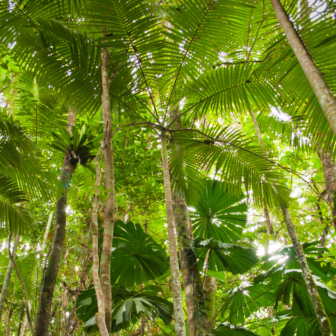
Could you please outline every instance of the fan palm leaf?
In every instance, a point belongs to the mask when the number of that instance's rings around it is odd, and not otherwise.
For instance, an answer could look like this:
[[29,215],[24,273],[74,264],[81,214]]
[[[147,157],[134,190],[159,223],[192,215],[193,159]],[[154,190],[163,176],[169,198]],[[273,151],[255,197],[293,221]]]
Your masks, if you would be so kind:
[[115,226],[113,244],[114,248],[111,261],[111,283],[115,284],[117,281],[124,286],[129,287],[139,284],[145,283],[149,280],[151,280],[163,275],[167,271],[169,267],[167,255],[160,245],[153,240],[150,236],[145,233],[140,225],[129,222],[125,224],[121,221],[117,221]]
[[205,182],[198,191],[200,195],[199,201],[195,204],[188,202],[189,205],[195,209],[190,211],[190,215],[193,225],[194,236],[206,239],[212,238],[227,243],[233,243],[239,239],[246,224],[247,218],[247,204],[243,201],[244,197],[243,193],[240,197],[236,197],[228,193],[224,184],[218,181],[206,180]]
[[206,266],[209,270],[218,271],[228,271],[234,274],[243,274],[257,264],[258,260],[254,249],[226,243],[225,243],[211,239],[203,239],[199,237],[193,240],[191,244],[191,248],[194,249],[199,258],[199,268],[203,270],[206,257],[208,255],[208,263]]

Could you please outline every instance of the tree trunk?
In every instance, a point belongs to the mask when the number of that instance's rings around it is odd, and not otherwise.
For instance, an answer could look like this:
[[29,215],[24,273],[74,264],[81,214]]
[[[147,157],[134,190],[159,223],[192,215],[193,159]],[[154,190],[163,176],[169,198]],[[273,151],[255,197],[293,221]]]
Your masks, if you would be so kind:
[[331,208],[332,224],[334,228],[336,232],[336,221],[335,204],[334,200],[336,188],[336,167],[334,163],[331,159],[329,153],[324,153],[322,149],[320,149],[318,154],[322,164],[324,176],[326,191],[326,197],[325,197]]
[[96,315],[96,321],[101,335],[108,336],[109,332],[105,322],[105,311],[103,294],[99,277],[99,256],[98,235],[99,237],[98,228],[98,219],[99,197],[99,189],[101,177],[101,169],[99,163],[100,155],[102,149],[99,150],[95,159],[96,178],[95,187],[95,193],[93,209],[92,214],[92,257],[93,259],[92,276],[97,299],[98,308],[98,312]]
[[[14,266],[10,259],[7,268],[6,273],[1,292],[0,299],[0,322],[1,322],[3,311],[5,301],[7,294],[11,276],[13,268]],[[19,243],[20,237],[19,235],[16,235],[12,254],[14,258],[17,250],[17,248]]]
[[105,175],[105,185],[108,195],[105,209],[103,243],[100,264],[100,280],[104,303],[106,327],[109,333],[111,333],[112,311],[112,297],[110,277],[110,268],[112,245],[114,225],[115,196],[114,191],[114,170],[113,155],[112,132],[112,120],[109,93],[109,78],[108,73],[109,53],[107,49],[103,47],[102,52],[102,64],[101,68],[102,74],[102,111],[104,126],[104,145]]
[[328,121],[333,132],[336,136],[336,100],[328,85],[325,81],[322,74],[314,63],[293,25],[289,19],[280,2],[280,0],[271,0],[275,13],[294,52],[310,84]]
[[12,313],[12,307],[10,307],[10,309],[8,311],[5,322],[5,326],[7,324],[6,332],[5,336],[11,336],[11,326],[10,322]]
[[191,236],[191,229],[188,209],[184,198],[180,197],[175,194],[173,201],[173,208],[175,224],[178,240],[178,247],[180,259],[180,264],[182,273],[186,302],[187,312],[188,330],[188,334],[192,336],[196,335],[195,306],[194,295],[193,272],[193,266],[189,263],[192,261],[190,257],[188,257],[188,253],[190,249]]
[[[267,227],[267,231],[268,235],[274,235],[274,232],[272,224],[271,224],[268,210],[267,206],[264,206],[263,211],[264,209],[264,216],[266,221]],[[265,244],[265,255],[268,255],[269,251],[269,240],[268,238]]]
[[205,258],[204,264],[205,268],[204,273],[204,282],[203,286],[205,302],[206,319],[207,323],[206,328],[209,334],[214,327],[214,323],[216,311],[216,305],[215,307],[216,301],[215,302],[216,296],[216,292],[217,288],[216,279],[211,277],[207,275],[208,269],[208,264],[210,255],[210,251],[209,250]]
[[[266,154],[267,151],[265,145],[262,139],[262,135],[256,118],[254,112],[251,110],[250,112],[258,139],[259,143],[263,149]],[[265,205],[263,209],[264,211],[264,215],[267,227],[267,233],[270,235],[274,235],[274,232],[272,224],[271,225],[268,209],[266,205]],[[269,252],[269,240],[267,240],[264,247],[265,251],[265,255],[267,255]]]
[[172,290],[174,308],[175,326],[175,330],[176,336],[186,336],[183,307],[179,269],[177,254],[177,250],[174,223],[174,218],[172,200],[171,187],[169,169],[167,149],[166,139],[166,135],[167,134],[163,133],[161,139],[162,148],[161,146],[162,156],[163,172],[165,195],[166,211],[168,230],[169,247],[170,259]]
[[333,335],[332,330],[329,319],[327,315],[316,287],[316,285],[311,274],[304,254],[293,223],[289,212],[287,208],[283,206],[282,210],[285,220],[287,226],[288,232],[291,238],[302,272],[303,278],[307,286],[308,291],[313,304],[314,309],[317,317],[320,328],[321,334],[324,336],[329,336]]
[[210,333],[212,329],[213,329],[215,325],[216,303],[216,292],[217,288],[216,279],[205,274],[204,279],[204,286],[205,302],[205,306],[207,318],[207,331]]
[[41,247],[41,255],[44,252],[46,243],[49,233],[52,221],[53,215],[53,213],[55,212],[51,211],[49,216],[43,239]]
[[75,319],[75,322],[73,323],[74,319],[76,315],[76,306],[79,294],[81,293],[84,288],[85,290],[85,282],[87,278],[89,270],[91,269],[91,265],[88,265],[88,261],[89,261],[91,256],[90,251],[90,232],[88,232],[86,236],[84,238],[86,242],[86,247],[85,245],[83,250],[82,257],[83,255],[82,264],[82,269],[81,274],[79,280],[79,284],[75,289],[75,294],[74,294],[71,312],[67,320],[66,333],[66,335],[71,335],[75,330],[78,323],[78,319]]
[[20,334],[19,336],[23,336],[27,335],[28,329],[28,321],[27,314],[25,314],[24,317],[24,319]]
[[[54,289],[61,260],[63,247],[65,239],[66,223],[67,192],[69,188],[72,174],[75,168],[71,163],[70,158],[71,158],[70,154],[66,154],[64,158],[61,175],[61,182],[64,189],[62,197],[57,201],[56,208],[56,212],[55,229],[53,241],[48,262],[42,283],[38,312],[35,325],[35,329],[34,336],[47,336],[49,327]],[[72,136],[71,127],[76,125],[75,124],[76,117],[73,111],[69,109],[67,129]]]

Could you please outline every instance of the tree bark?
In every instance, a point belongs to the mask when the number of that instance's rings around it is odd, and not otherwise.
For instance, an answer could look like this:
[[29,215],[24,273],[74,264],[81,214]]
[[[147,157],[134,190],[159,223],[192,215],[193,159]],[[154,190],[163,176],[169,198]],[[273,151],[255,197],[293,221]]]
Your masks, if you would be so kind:
[[275,13],[292,48],[316,96],[325,115],[334,134],[336,135],[336,100],[328,85],[325,81],[321,73],[313,61],[293,25],[289,19],[287,14],[284,10],[279,0],[271,0]]
[[322,164],[325,183],[326,191],[326,199],[331,209],[332,220],[332,224],[334,228],[336,232],[336,221],[335,204],[334,200],[336,188],[336,167],[334,163],[331,159],[329,153],[324,153],[322,149],[320,149],[318,154]]
[[103,294],[99,277],[99,256],[98,235],[99,237],[98,228],[98,219],[99,197],[99,189],[101,177],[101,169],[99,163],[102,148],[100,148],[95,159],[96,178],[95,187],[95,194],[92,215],[92,257],[93,259],[92,276],[97,299],[98,308],[98,312],[95,317],[101,335],[105,336],[109,335],[108,329],[105,322],[105,311]]
[[217,288],[216,279],[205,274],[204,279],[204,284],[205,306],[207,318],[207,329],[210,334],[211,331],[215,325],[216,303],[216,292]]
[[174,308],[175,326],[175,330],[176,336],[185,336],[186,332],[184,318],[183,306],[179,270],[176,241],[174,223],[174,218],[172,200],[171,187],[169,169],[167,149],[166,139],[166,135],[163,131],[161,139],[161,145],[163,169],[163,173],[165,194],[166,211],[168,230],[169,247],[170,259],[172,290]]
[[189,264],[192,261],[190,257],[188,257],[188,253],[190,249],[190,243],[192,238],[190,220],[187,205],[184,198],[180,197],[175,193],[173,200],[173,209],[175,224],[178,240],[178,247],[180,259],[180,264],[181,268],[186,301],[187,312],[188,330],[188,334],[192,336],[196,335],[195,304],[194,297],[193,270],[193,265]]
[[[70,154],[66,154],[64,158],[61,175],[61,182],[64,189],[62,197],[57,201],[56,208],[56,212],[55,229],[53,241],[48,262],[42,283],[38,312],[35,324],[35,329],[34,336],[47,336],[50,321],[53,296],[56,281],[61,260],[63,247],[65,239],[66,225],[67,192],[70,186],[71,178],[73,172],[75,168],[71,163],[70,158],[71,158]],[[69,108],[67,130],[72,135],[71,127],[76,125],[75,124],[76,117],[73,111]]]
[[311,274],[304,254],[294,225],[289,212],[287,208],[283,206],[282,210],[285,220],[287,226],[288,232],[291,238],[302,272],[303,278],[307,286],[308,291],[313,304],[314,310],[316,314],[318,321],[321,333],[324,336],[332,336],[333,334],[330,322],[323,305],[319,294],[317,290],[316,285]]
[[206,322],[207,320],[206,328],[209,333],[211,332],[211,331],[214,327],[216,308],[215,303],[217,286],[216,281],[216,279],[211,277],[207,275],[208,269],[208,264],[210,255],[210,251],[209,250],[205,258],[204,264],[205,268],[204,273],[204,282],[203,287],[205,300]]
[[[0,299],[0,323],[2,319],[3,310],[5,301],[7,294],[11,276],[13,268],[14,266],[10,259],[7,268],[6,273],[1,292]],[[12,254],[14,258],[17,250],[17,248],[19,243],[20,237],[19,235],[16,235]]]
[[10,322],[12,314],[12,307],[10,307],[10,309],[8,311],[7,315],[5,319],[5,325],[7,324],[6,332],[5,336],[12,336],[10,335],[11,333],[11,327]]
[[108,195],[105,209],[103,243],[100,264],[100,280],[104,303],[106,327],[109,333],[111,333],[112,305],[112,297],[110,277],[110,269],[112,246],[114,223],[115,199],[114,182],[113,144],[112,143],[112,119],[109,92],[109,78],[108,74],[109,52],[106,48],[102,48],[102,64],[101,68],[102,74],[102,112],[104,127],[104,149],[103,151],[105,163],[105,185]]

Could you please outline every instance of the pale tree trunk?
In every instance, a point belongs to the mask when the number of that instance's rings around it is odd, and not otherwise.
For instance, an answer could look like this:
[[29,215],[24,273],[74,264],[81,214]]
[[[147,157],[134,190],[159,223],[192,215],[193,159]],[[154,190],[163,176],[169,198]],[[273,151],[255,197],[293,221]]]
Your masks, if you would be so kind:
[[22,326],[20,330],[20,334],[17,336],[23,336],[27,334],[28,324],[27,314],[24,314],[24,320]]
[[[7,268],[6,273],[1,292],[0,299],[0,322],[1,322],[3,311],[5,301],[7,294],[11,276],[13,268],[14,266],[10,259]],[[14,258],[15,256],[20,239],[20,235],[16,235],[12,254]]]
[[185,336],[186,332],[184,318],[183,306],[179,270],[175,232],[174,223],[174,219],[171,188],[169,169],[167,149],[166,139],[166,135],[167,134],[163,133],[161,139],[161,145],[163,169],[164,186],[165,192],[166,213],[168,229],[169,249],[170,258],[171,276],[172,290],[174,310],[175,326],[175,330],[176,336]]
[[315,283],[311,274],[304,254],[294,225],[289,212],[287,208],[283,206],[282,210],[285,220],[287,227],[288,232],[291,238],[302,272],[303,278],[305,282],[311,299],[313,304],[314,310],[316,314],[320,328],[321,334],[324,336],[331,336],[333,335],[331,326],[329,318],[327,315],[323,305]]
[[189,215],[187,205],[184,198],[178,196],[176,192],[173,201],[173,210],[176,230],[177,234],[178,242],[178,247],[180,259],[180,264],[182,273],[186,302],[187,312],[188,330],[188,334],[192,336],[196,335],[195,304],[194,297],[193,270],[192,265],[190,265],[191,258],[187,256],[190,249],[191,235],[191,231]]
[[328,85],[325,81],[321,73],[313,61],[293,25],[289,19],[287,14],[284,10],[279,0],[271,0],[275,13],[284,32],[311,86],[316,96],[325,115],[334,134],[336,135],[336,100]]
[[9,308],[5,318],[5,326],[7,323],[6,333],[5,331],[5,336],[12,336],[10,335],[11,333],[11,327],[10,323],[12,312],[12,307],[10,307],[10,310]]
[[102,48],[102,64],[101,68],[102,74],[102,112],[104,127],[104,151],[103,149],[105,165],[105,185],[108,196],[106,202],[104,217],[104,226],[103,243],[100,264],[100,281],[104,304],[106,326],[109,334],[111,332],[112,314],[112,296],[110,278],[110,266],[111,258],[114,223],[115,200],[114,181],[113,145],[112,142],[112,119],[109,92],[109,78],[108,74],[109,52],[106,48]]
[[[256,118],[254,113],[252,110],[250,111],[253,122],[255,129],[259,142],[265,153],[267,152],[266,149],[265,145],[262,139],[262,135]],[[267,227],[267,233],[270,235],[274,235],[274,232],[273,227],[270,220],[269,213],[267,206],[266,205],[263,207],[264,213],[264,215]],[[267,240],[264,247],[265,253],[266,256],[269,252],[269,240]]]
[[[71,163],[71,154],[66,154],[64,158],[60,180],[64,189],[62,196],[57,202],[56,207],[56,211],[55,228],[52,246],[50,252],[48,262],[42,282],[38,312],[35,324],[35,329],[34,336],[47,336],[50,322],[52,302],[58,272],[60,265],[66,230],[66,217],[67,197],[67,193],[70,186],[71,178],[73,172],[75,168]],[[68,124],[67,129],[71,136],[72,134],[71,127],[75,125],[76,117],[74,112],[69,107],[68,116]]]
[[40,252],[43,253],[45,249],[46,243],[49,233],[50,230],[53,217],[53,213],[55,212],[51,211],[49,216],[43,239]]
[[102,149],[100,148],[95,159],[96,180],[95,185],[95,194],[92,215],[92,257],[93,259],[92,276],[97,299],[98,311],[95,317],[100,333],[100,335],[105,336],[109,335],[108,329],[105,322],[105,311],[103,294],[99,277],[99,256],[98,235],[99,237],[98,228],[98,220],[99,198],[99,189],[101,177],[101,170],[99,162],[100,157]]
[[72,323],[76,315],[76,306],[79,294],[81,293],[84,288],[85,290],[85,282],[87,278],[88,273],[91,267],[88,263],[89,260],[91,255],[90,252],[90,231],[89,233],[88,231],[86,239],[85,237],[86,245],[84,251],[83,249],[82,269],[81,274],[79,280],[79,285],[76,287],[75,292],[73,299],[73,304],[70,315],[69,316],[67,320],[66,333],[66,335],[71,335],[75,330],[78,323],[78,319],[76,319],[74,323]]

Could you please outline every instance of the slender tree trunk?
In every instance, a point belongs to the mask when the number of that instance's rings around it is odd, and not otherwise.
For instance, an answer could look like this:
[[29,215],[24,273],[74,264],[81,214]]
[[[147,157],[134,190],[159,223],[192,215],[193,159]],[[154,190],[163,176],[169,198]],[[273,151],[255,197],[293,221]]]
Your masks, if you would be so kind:
[[[75,168],[70,162],[71,154],[66,154],[64,158],[61,175],[61,182],[64,189],[62,197],[57,201],[56,208],[56,212],[55,229],[53,241],[48,262],[42,283],[38,312],[35,325],[35,329],[34,336],[47,336],[49,327],[54,289],[61,260],[63,247],[65,239],[66,225],[67,192],[69,188],[72,174]],[[76,117],[73,111],[69,108],[68,119],[68,125],[67,129],[72,136],[71,127],[76,125],[75,124]]]
[[102,149],[99,149],[95,161],[96,176],[95,189],[95,193],[93,209],[92,214],[92,255],[93,261],[92,276],[97,299],[98,308],[98,312],[95,317],[101,335],[108,336],[108,330],[105,321],[105,310],[104,303],[103,294],[99,277],[99,261],[98,232],[98,219],[99,197],[99,189],[101,177],[101,169],[99,164],[99,160],[101,153]]
[[322,74],[314,63],[293,25],[289,19],[287,14],[284,10],[279,0],[271,0],[275,13],[294,52],[310,84],[316,96],[327,119],[334,134],[336,135],[336,100],[328,85],[325,81]]
[[27,313],[26,315],[25,313],[24,318],[24,319],[20,334],[19,336],[23,336],[27,335],[28,323]]
[[8,311],[5,322],[5,326],[7,324],[6,332],[5,336],[12,336],[10,335],[11,333],[11,326],[10,322],[12,313],[12,307],[10,307],[10,309]]
[[176,336],[185,336],[186,334],[184,318],[183,306],[179,270],[176,241],[174,226],[174,218],[172,200],[171,187],[169,169],[167,149],[166,138],[166,134],[163,132],[161,140],[162,147],[161,148],[162,153],[163,173],[165,194],[166,212],[168,228],[169,249],[170,257],[171,276],[172,282],[172,291],[174,308],[175,326],[175,330]]
[[45,249],[46,243],[49,233],[50,230],[53,217],[53,215],[54,211],[51,211],[49,216],[47,224],[44,235],[41,247],[41,253],[43,253]]
[[194,295],[193,272],[193,268],[191,264],[190,265],[191,258],[187,256],[190,249],[191,235],[191,231],[189,215],[187,205],[184,198],[180,197],[175,193],[173,200],[173,208],[175,224],[178,240],[178,247],[180,259],[180,264],[182,273],[186,302],[187,312],[188,330],[188,334],[192,336],[196,335],[195,306]]
[[[185,294],[187,313],[188,331],[188,335],[192,336],[196,335],[196,324],[194,292],[193,273],[193,265],[190,263],[194,260],[187,255],[190,250],[190,243],[193,238],[191,224],[189,216],[189,213],[185,199],[178,191],[171,191],[174,192],[173,203],[173,209],[176,233],[177,233],[178,248],[180,259],[180,264],[182,275]],[[178,115],[178,108],[171,110],[170,119],[175,119]],[[175,125],[175,129],[181,128],[181,118],[177,118]]]
[[[3,311],[5,301],[7,294],[11,276],[13,268],[14,266],[10,259],[7,268],[6,273],[1,292],[0,299],[0,322],[1,322]],[[17,248],[19,243],[20,237],[19,235],[16,235],[12,254],[14,258],[17,250]]]
[[[250,111],[253,122],[255,129],[259,142],[265,153],[267,152],[265,145],[263,141],[262,136],[257,120],[253,111],[252,110]],[[270,221],[269,212],[267,206],[265,205],[263,209],[264,211],[264,215],[267,227],[267,233],[270,235],[274,235],[274,232],[273,227]],[[265,251],[265,255],[267,255],[269,252],[269,240],[267,240],[264,247]]]
[[288,232],[291,238],[302,272],[303,277],[307,287],[318,321],[320,328],[321,334],[324,336],[332,336],[333,334],[329,318],[327,315],[316,287],[316,285],[311,274],[304,254],[294,225],[289,212],[287,208],[283,206],[282,210],[285,220],[287,226]]
[[[71,335],[72,333],[75,329],[78,322],[77,318],[74,323],[72,323],[76,314],[76,308],[77,300],[79,295],[85,287],[85,282],[87,278],[88,273],[91,267],[91,265],[87,265],[91,255],[90,252],[90,232],[88,232],[86,236],[88,237],[84,237],[86,244],[84,251],[83,249],[82,269],[81,274],[79,280],[79,285],[76,287],[75,292],[73,299],[73,304],[70,315],[69,316],[67,320],[66,333],[66,335]],[[72,331],[71,329],[72,326]]]
[[140,335],[143,336],[145,335],[145,325],[146,327],[145,318],[143,314],[142,315],[141,320]]
[[326,199],[330,206],[331,210],[332,222],[333,227],[334,225],[335,232],[336,230],[336,221],[335,204],[334,200],[336,188],[336,167],[334,163],[330,157],[330,153],[324,153],[322,149],[320,149],[318,154],[322,164],[324,176],[326,191]]
[[109,93],[109,78],[108,73],[109,53],[107,49],[103,47],[102,52],[102,64],[101,68],[102,74],[102,111],[104,126],[104,145],[105,175],[105,184],[108,195],[105,208],[103,244],[102,248],[100,264],[100,282],[104,303],[106,327],[109,333],[111,332],[112,306],[112,297],[110,277],[110,268],[112,245],[114,225],[115,196],[114,187],[114,170],[113,155],[112,132],[112,120]]

